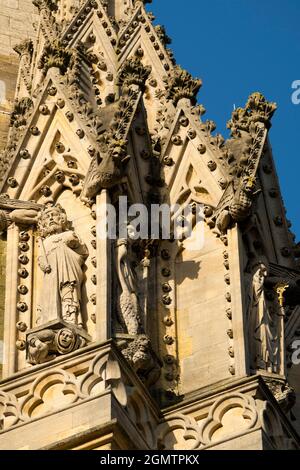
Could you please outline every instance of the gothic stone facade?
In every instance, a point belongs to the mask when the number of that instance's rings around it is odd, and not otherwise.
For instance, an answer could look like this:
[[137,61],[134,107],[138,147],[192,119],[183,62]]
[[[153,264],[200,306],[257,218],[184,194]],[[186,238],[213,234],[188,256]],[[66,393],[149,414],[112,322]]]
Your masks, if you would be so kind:
[[[7,142],[1,153],[0,223],[1,233],[1,311],[4,315],[4,349],[2,379],[0,386],[0,449],[296,449],[300,447],[299,366],[291,364],[291,347],[299,332],[299,252],[285,215],[268,136],[276,105],[257,93],[251,94],[244,108],[235,109],[228,124],[232,136],[226,140],[216,132],[214,122],[204,119],[205,109],[195,101],[202,82],[175,64],[164,27],[153,25],[154,16],[145,10],[145,0],[33,0],[33,5],[26,0],[1,0],[1,38],[4,34],[0,83],[9,91],[1,104],[1,138]],[[106,225],[108,204],[117,207],[120,196],[126,196],[129,203],[178,205],[182,209],[204,206],[204,244],[196,250],[188,250],[189,239],[132,239],[125,234],[114,240],[97,235]],[[13,102],[10,73],[17,80]],[[16,75],[16,57],[10,47],[19,55],[19,71]],[[193,232],[197,230],[196,217],[190,219]]]

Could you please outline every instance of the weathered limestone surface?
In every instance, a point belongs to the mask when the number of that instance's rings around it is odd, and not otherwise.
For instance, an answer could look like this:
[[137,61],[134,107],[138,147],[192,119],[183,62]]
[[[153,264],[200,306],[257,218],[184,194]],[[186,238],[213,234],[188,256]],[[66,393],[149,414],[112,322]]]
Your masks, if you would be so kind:
[[[0,398],[4,413],[1,432],[0,449],[23,450],[46,449],[54,450],[123,449],[173,449],[177,450],[226,449],[293,449],[299,446],[299,437],[283,413],[276,410],[276,403],[262,380],[254,377],[218,383],[213,387],[207,387],[187,395],[183,401],[162,413],[146,389],[111,342],[86,347],[80,355],[57,359],[49,366],[36,366],[25,373],[20,373],[9,379],[2,381]],[[21,395],[21,399],[14,398]]]
[[2,366],[3,346],[3,339],[4,315],[5,293],[5,276],[6,254],[6,245],[5,241],[1,240],[0,241],[0,270],[1,274],[0,279],[0,343],[1,358],[0,361],[0,376],[2,376]]
[[32,37],[34,34],[34,29],[33,25],[38,19],[36,9],[30,0],[0,0],[0,55],[10,56],[14,54],[12,48],[23,39],[27,37]]
[[6,144],[8,128],[10,119],[9,115],[12,110],[15,93],[18,74],[19,59],[17,53],[12,49],[15,45],[25,38],[34,37],[36,33],[33,24],[37,22],[37,17],[35,8],[30,0],[0,0],[0,151],[3,150]]
[[11,55],[9,56],[2,53],[0,57],[0,65],[1,63],[0,72],[0,149],[3,150],[6,144],[8,128],[10,120],[10,113],[12,109],[15,92],[18,70],[18,59],[16,55]]

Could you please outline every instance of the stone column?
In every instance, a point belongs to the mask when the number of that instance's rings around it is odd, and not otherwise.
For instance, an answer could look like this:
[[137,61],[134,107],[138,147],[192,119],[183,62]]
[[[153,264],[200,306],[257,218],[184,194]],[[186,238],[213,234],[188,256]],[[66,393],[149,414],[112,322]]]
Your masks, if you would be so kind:
[[107,237],[103,236],[105,232],[108,219],[108,215],[106,211],[107,204],[111,201],[107,190],[102,190],[99,196],[97,196],[96,208],[97,216],[97,236],[96,240],[97,244],[97,277],[96,300],[96,340],[101,341],[105,341],[111,337],[111,240]]
[[17,302],[17,292],[18,278],[17,274],[18,266],[18,244],[19,230],[17,226],[11,225],[7,231],[7,248],[6,271],[6,277],[9,281],[9,285],[6,290],[5,301],[4,335],[3,373],[3,379],[13,374],[16,370],[16,341],[17,337],[16,332],[17,314],[17,310],[16,306]]
[[248,363],[246,354],[248,337],[245,328],[246,321],[245,320],[245,306],[243,302],[243,292],[244,288],[243,283],[243,253],[241,235],[239,229],[236,227],[228,232],[228,250],[230,254],[230,288],[232,301],[230,306],[232,311],[232,326],[234,337],[234,354],[235,372],[236,376],[243,376],[248,374]]

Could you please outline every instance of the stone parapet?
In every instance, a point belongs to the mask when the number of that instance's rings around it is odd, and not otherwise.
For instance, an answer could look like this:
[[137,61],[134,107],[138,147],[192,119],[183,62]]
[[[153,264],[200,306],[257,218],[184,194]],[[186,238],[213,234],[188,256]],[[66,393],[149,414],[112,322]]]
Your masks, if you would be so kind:
[[269,449],[295,449],[300,447],[300,439],[268,389],[262,377],[258,376],[236,380],[228,380],[187,395],[181,402],[161,412],[146,388],[111,341],[103,343],[87,347],[56,359],[50,364],[38,365],[18,373],[0,383],[0,424],[0,449],[22,450],[57,449],[133,449],[149,450],[153,449],[196,450],[220,448]]

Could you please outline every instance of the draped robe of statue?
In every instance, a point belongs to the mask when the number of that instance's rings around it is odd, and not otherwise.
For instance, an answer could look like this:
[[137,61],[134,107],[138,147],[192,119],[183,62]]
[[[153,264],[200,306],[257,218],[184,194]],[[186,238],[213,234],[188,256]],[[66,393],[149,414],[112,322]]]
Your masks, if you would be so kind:
[[251,354],[251,365],[252,369],[261,369],[270,372],[278,373],[280,365],[279,362],[279,316],[277,311],[272,306],[268,305],[265,295],[264,287],[264,283],[267,273],[265,266],[261,265],[254,274],[251,287],[249,308],[248,313],[248,318],[249,338]]
[[62,319],[68,322],[82,326],[83,322],[80,305],[81,299],[81,289],[83,278],[82,266],[87,255],[86,247],[80,241],[74,232],[69,230],[64,232],[51,235],[45,238],[40,239],[40,248],[39,265],[43,272],[43,279],[38,306],[40,313],[39,324],[43,324],[53,320]]
[[119,316],[121,324],[126,328],[128,334],[135,335],[139,334],[143,332],[141,316],[141,309],[139,303],[137,284],[136,276],[130,262],[129,253],[129,240],[125,239],[119,239],[116,244],[116,268],[121,291],[119,298]]

